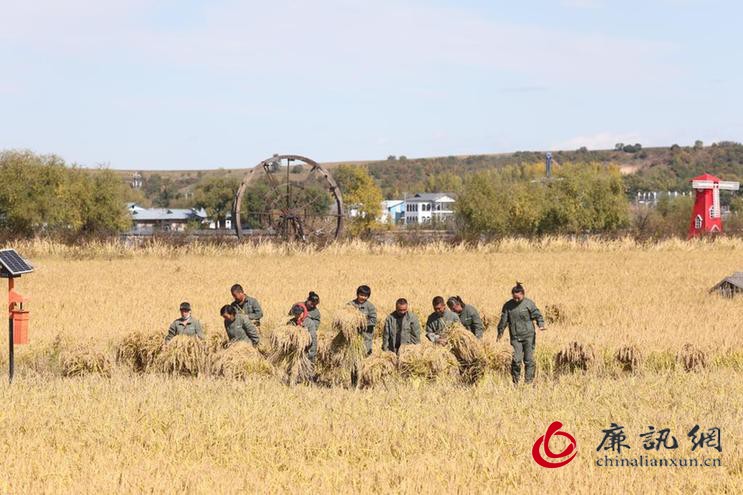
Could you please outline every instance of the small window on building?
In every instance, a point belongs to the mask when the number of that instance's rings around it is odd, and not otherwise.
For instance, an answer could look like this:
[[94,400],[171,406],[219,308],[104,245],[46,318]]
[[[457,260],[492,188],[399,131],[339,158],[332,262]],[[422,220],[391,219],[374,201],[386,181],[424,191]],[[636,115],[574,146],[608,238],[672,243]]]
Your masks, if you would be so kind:
[[703,220],[701,215],[697,215],[695,219],[695,228],[697,229],[701,229]]

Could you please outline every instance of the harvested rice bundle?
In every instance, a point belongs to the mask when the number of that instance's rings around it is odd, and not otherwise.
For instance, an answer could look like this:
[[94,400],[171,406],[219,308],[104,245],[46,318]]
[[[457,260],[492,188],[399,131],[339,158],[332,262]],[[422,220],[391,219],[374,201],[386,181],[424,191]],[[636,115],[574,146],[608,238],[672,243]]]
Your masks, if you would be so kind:
[[577,370],[586,371],[592,368],[596,365],[595,351],[590,344],[584,344],[574,341],[569,344],[561,350],[555,356],[555,368],[558,373],[566,373],[573,372]]
[[314,372],[312,363],[309,359],[307,350],[311,343],[311,337],[308,330],[299,326],[288,325],[275,329],[271,334],[271,350],[270,361],[283,375],[283,379],[290,385],[302,382],[310,381],[313,377]]
[[484,328],[487,332],[488,329],[495,330],[499,322],[500,318],[500,313],[481,313],[481,319],[483,323]]
[[379,353],[375,353],[365,359],[362,365],[360,377],[360,388],[371,388],[375,386],[381,385],[385,386],[393,380],[396,372],[398,359],[394,352],[384,351]]
[[183,335],[178,335],[162,346],[162,349],[156,358],[153,367],[158,371],[164,373],[189,376],[195,376],[203,374],[208,371],[208,353],[206,341],[196,337]]
[[352,337],[358,334],[360,330],[366,328],[366,316],[355,307],[348,305],[334,313],[332,323],[332,327],[333,331],[343,333],[347,340],[352,340]]
[[691,343],[686,343],[676,357],[677,361],[681,364],[686,372],[698,372],[708,367],[708,357],[706,353]]
[[116,347],[116,362],[127,365],[135,371],[140,372],[145,372],[153,365],[165,342],[163,334],[156,332],[133,332],[122,339]]
[[358,331],[366,327],[366,316],[353,306],[346,306],[334,314],[332,328],[337,333],[328,345],[322,345],[318,354],[318,378],[320,383],[330,386],[352,386],[352,376],[359,376],[366,354],[363,337]]
[[458,362],[462,379],[465,383],[472,384],[477,382],[483,375],[487,365],[486,360],[486,356],[482,344],[472,333],[459,323],[453,323],[446,328],[442,334],[439,343],[450,351],[454,355]]
[[485,332],[482,341],[485,354],[486,364],[487,368],[499,374],[510,376],[510,373],[513,356],[512,347],[506,342],[497,342],[497,332],[493,330]]
[[614,356],[615,359],[625,372],[637,372],[641,369],[644,358],[639,348],[634,345],[627,345],[617,350]]
[[60,367],[62,375],[66,377],[81,376],[92,374],[98,374],[107,377],[111,376],[112,365],[108,355],[96,348],[93,343],[82,344],[81,343],[63,351],[60,356]]
[[444,381],[455,380],[459,375],[459,366],[455,356],[443,346],[419,344],[401,346],[398,359],[398,368],[402,377],[407,378],[421,378],[430,381]]
[[269,361],[264,358],[253,345],[247,342],[240,341],[232,344],[228,347],[217,352],[212,355],[211,364],[211,371],[213,375],[221,376],[234,379],[245,379],[251,376],[269,376],[274,374],[274,368]]

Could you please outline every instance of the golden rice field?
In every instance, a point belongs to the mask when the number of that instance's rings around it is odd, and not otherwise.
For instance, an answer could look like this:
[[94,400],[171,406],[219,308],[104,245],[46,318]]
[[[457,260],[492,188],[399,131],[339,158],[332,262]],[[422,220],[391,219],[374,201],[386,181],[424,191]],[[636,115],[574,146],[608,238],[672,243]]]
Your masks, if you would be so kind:
[[[21,279],[16,290],[31,298],[31,345],[18,348],[16,381],[0,385],[0,493],[511,493],[702,492],[741,493],[743,485],[743,299],[725,300],[706,292],[725,275],[743,270],[743,240],[722,239],[714,243],[673,241],[641,247],[628,239],[608,242],[551,239],[538,244],[515,240],[469,247],[436,245],[408,248],[353,243],[319,249],[264,245],[231,247],[195,246],[176,248],[158,245],[135,249],[110,244],[75,248],[40,242],[15,246],[36,266],[36,272]],[[505,374],[489,370],[475,386],[406,378],[368,389],[284,384],[276,377],[257,372],[237,379],[210,376],[178,377],[160,373],[137,374],[112,360],[117,344],[134,332],[166,331],[182,300],[189,300],[209,335],[223,331],[218,307],[230,301],[229,287],[237,281],[262,302],[266,314],[261,331],[266,335],[285,324],[288,308],[314,290],[321,296],[323,341],[332,337],[330,321],[362,282],[372,286],[372,300],[382,315],[391,312],[396,298],[404,296],[425,320],[433,295],[458,295],[493,320],[517,278],[540,308],[559,308],[560,318],[537,336],[538,373],[535,386],[514,388]],[[638,435],[650,425],[671,429],[680,444],[677,450],[648,455],[721,457],[719,467],[597,467],[597,447],[612,421],[625,427],[632,455],[647,454]],[[33,366],[60,335],[68,346],[81,345],[112,358],[108,373],[68,378]],[[578,457],[557,470],[540,467],[531,458],[532,445],[556,419],[577,439]],[[584,372],[557,374],[554,357],[574,341],[595,351],[597,365]],[[691,451],[687,432],[695,425],[721,428],[722,450]],[[621,372],[614,355],[626,345],[641,351],[643,358],[637,372]],[[685,344],[694,344],[706,361],[697,372],[687,372],[676,358]],[[3,331],[2,360],[6,364],[7,337]],[[551,450],[561,451],[557,437]]]

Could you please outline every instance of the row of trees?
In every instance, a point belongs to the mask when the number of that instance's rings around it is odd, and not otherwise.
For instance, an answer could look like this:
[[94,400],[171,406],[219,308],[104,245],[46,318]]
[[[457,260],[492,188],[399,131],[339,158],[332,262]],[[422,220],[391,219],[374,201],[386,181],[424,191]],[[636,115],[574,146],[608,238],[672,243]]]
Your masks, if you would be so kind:
[[619,168],[591,164],[587,165],[569,165],[556,168],[553,180],[528,179],[530,172],[528,167],[508,167],[502,170],[477,173],[466,179],[456,207],[463,234],[471,236],[485,236],[562,234],[611,232],[625,227],[630,223],[629,205]]
[[124,206],[126,187],[119,176],[109,170],[103,169],[92,172],[69,166],[60,158],[53,155],[41,156],[25,151],[0,151],[0,235],[17,237],[30,237],[41,234],[70,238],[107,235],[128,229],[131,224],[131,220]]

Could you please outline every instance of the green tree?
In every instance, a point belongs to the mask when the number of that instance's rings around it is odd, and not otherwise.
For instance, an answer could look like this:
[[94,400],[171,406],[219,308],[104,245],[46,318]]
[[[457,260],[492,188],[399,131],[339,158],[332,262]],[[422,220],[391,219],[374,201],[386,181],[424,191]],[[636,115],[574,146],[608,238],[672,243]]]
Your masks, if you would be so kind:
[[358,215],[350,219],[349,231],[355,235],[369,232],[378,226],[378,218],[381,213],[381,203],[383,199],[381,190],[369,173],[367,168],[361,166],[341,165],[335,170],[333,175],[342,193],[344,204],[347,209],[353,207],[357,208]]
[[194,194],[195,205],[199,208],[204,208],[209,218],[218,223],[219,226],[224,226],[228,214],[231,210],[235,194],[239,186],[239,182],[235,177],[221,176],[211,176],[198,183],[195,189]]

